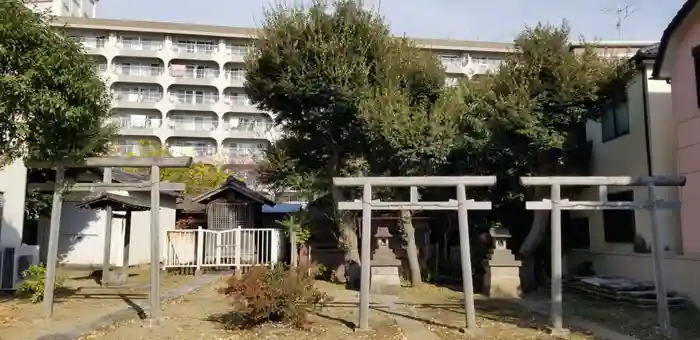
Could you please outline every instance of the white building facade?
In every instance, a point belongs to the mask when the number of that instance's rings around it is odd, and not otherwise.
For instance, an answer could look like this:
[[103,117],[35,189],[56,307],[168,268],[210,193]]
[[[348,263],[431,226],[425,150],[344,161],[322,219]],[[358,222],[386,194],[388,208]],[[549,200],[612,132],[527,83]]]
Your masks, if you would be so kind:
[[96,15],[97,5],[99,0],[25,0],[26,5],[31,8],[38,11],[47,12],[47,13],[55,16],[74,17],[83,17],[94,18]]
[[[245,78],[244,60],[255,33],[253,29],[171,23],[61,17],[57,25],[67,25],[68,33],[81,41],[87,53],[95,58],[96,66],[107,84],[113,97],[112,109],[115,121],[120,127],[119,135],[115,142],[120,153],[139,154],[141,142],[151,142],[168,148],[173,155],[192,156],[195,161],[224,164],[232,166],[253,166],[262,159],[264,149],[280,135],[273,125],[272,116],[251,105],[243,90]],[[438,52],[449,74],[448,83],[456,83],[458,78],[486,72],[496,67],[505,53],[511,49],[510,44],[429,40],[417,40],[418,46]]]

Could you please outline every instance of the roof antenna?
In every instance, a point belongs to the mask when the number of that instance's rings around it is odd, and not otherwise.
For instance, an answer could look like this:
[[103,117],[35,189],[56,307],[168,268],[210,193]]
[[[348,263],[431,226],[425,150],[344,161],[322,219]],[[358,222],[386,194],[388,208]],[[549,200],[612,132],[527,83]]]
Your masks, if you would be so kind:
[[617,8],[607,8],[600,10],[603,12],[611,12],[615,14],[617,19],[616,24],[616,28],[618,36],[618,40],[622,40],[622,22],[637,11],[629,5],[623,6],[619,4]]

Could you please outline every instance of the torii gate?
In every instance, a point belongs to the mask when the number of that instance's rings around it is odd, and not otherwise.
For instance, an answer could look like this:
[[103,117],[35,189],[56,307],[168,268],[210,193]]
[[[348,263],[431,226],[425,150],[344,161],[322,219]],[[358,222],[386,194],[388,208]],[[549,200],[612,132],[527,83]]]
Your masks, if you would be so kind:
[[[463,282],[464,303],[467,328],[469,332],[477,332],[473,285],[468,220],[468,210],[491,210],[491,202],[479,202],[472,200],[467,200],[466,187],[482,186],[493,186],[496,182],[496,176],[459,176],[455,177],[431,176],[422,177],[361,177],[333,178],[333,185],[339,187],[363,187],[363,196],[361,201],[338,202],[338,210],[362,210],[361,278],[359,317],[358,329],[368,329],[368,323],[370,292],[371,230],[372,210],[457,210],[460,241],[461,262]],[[384,202],[377,200],[372,200],[372,186],[387,187],[410,187],[410,202]],[[436,202],[418,202],[418,186],[427,187],[456,187],[456,194],[457,200],[440,201]]]
[[[26,166],[31,168],[54,169],[56,174],[54,183],[40,183],[28,184],[28,190],[53,192],[46,270],[46,276],[43,302],[46,309],[46,316],[50,318],[53,314],[54,298],[54,290],[58,252],[59,232],[62,208],[62,194],[67,191],[74,192],[135,191],[150,191],[151,195],[151,236],[150,301],[150,325],[158,325],[161,313],[160,308],[160,233],[159,218],[160,196],[162,191],[184,191],[186,184],[176,183],[160,183],[160,168],[188,168],[192,162],[192,157],[161,157],[157,158],[143,157],[94,157],[81,160],[70,160],[55,162],[27,162]],[[65,169],[70,168],[101,168],[125,167],[132,168],[151,168],[150,181],[141,183],[65,183]]]
[[[683,176],[630,177],[624,176],[615,177],[573,176],[555,176],[551,177],[521,177],[521,183],[525,186],[551,186],[551,200],[533,201],[526,202],[526,208],[530,210],[551,210],[551,311],[552,333],[556,336],[566,337],[568,332],[563,328],[562,283],[562,243],[561,210],[632,210],[643,209],[649,211],[651,220],[652,253],[659,327],[667,334],[672,333],[667,297],[667,292],[663,268],[663,246],[660,233],[657,213],[657,209],[677,209],[681,204],[677,201],[657,200],[655,188],[659,186],[684,186],[687,179]],[[607,197],[607,186],[627,186],[646,187],[648,195],[647,202],[608,202]],[[599,186],[599,201],[571,201],[567,199],[561,200],[561,186]]]

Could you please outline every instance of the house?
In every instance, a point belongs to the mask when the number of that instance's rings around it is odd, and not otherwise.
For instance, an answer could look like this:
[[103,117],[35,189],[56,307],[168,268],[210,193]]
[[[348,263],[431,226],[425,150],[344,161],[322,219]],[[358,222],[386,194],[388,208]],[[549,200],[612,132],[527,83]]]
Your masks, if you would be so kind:
[[697,206],[700,202],[700,132],[700,73],[700,1],[692,0],[686,2],[665,30],[663,34],[653,74],[655,78],[669,81],[672,89],[671,106],[672,112],[670,116],[676,128],[677,132],[674,148],[677,158],[678,174],[686,176],[687,181],[680,193],[681,206],[680,215],[682,240],[682,253],[687,256],[700,258],[700,230],[699,226],[700,210]]
[[[657,43],[639,49],[629,61],[636,67],[636,73],[628,85],[626,102],[621,103],[605,112],[600,121],[589,121],[586,125],[586,135],[592,147],[590,174],[596,176],[651,176],[676,174],[675,141],[675,126],[670,118],[670,86],[664,81],[650,79],[659,44]],[[588,253],[623,254],[650,254],[651,236],[651,220],[648,212],[644,210],[631,211],[609,210],[604,212],[596,211],[579,211],[573,213],[569,229],[574,238],[572,246]],[[676,253],[680,251],[680,230],[676,211],[665,210],[659,212],[659,219],[663,226],[662,235],[666,251]],[[641,201],[647,198],[647,188],[609,187],[607,195],[608,200]],[[677,200],[678,189],[674,187],[657,188],[658,199]],[[580,200],[595,201],[599,199],[598,187],[589,187],[577,195]]]
[[[101,266],[103,257],[105,221],[106,216],[104,211],[79,208],[75,206],[91,194],[74,192],[64,195],[59,242],[59,260],[60,264],[85,267]],[[26,185],[28,181],[27,169],[20,160],[0,169],[0,201],[2,221],[0,232],[0,248],[18,247],[24,242],[31,245],[38,245],[40,261],[45,262],[48,239],[49,222],[48,218],[41,218],[37,226],[24,225]],[[130,236],[131,243],[130,252],[130,265],[150,263],[150,211],[132,213],[133,229]],[[161,206],[160,223],[162,229],[173,229],[175,222],[175,201],[178,194],[172,193],[163,193],[161,197]],[[124,220],[120,218],[113,218],[112,251],[111,258],[113,266],[121,264],[124,235]],[[70,170],[71,175],[77,182],[98,182],[102,180],[102,169],[89,169],[81,172]],[[145,177],[113,169],[112,173],[114,182],[121,183],[131,183],[147,181]],[[119,192],[118,194],[136,197],[148,202],[150,193],[145,192]]]
[[[64,195],[62,208],[58,252],[60,264],[68,266],[95,268],[102,268],[106,223],[106,211],[77,207],[82,203],[97,193],[69,192]],[[129,255],[129,265],[150,264],[150,210],[146,211],[133,211],[131,218],[131,223]],[[165,259],[164,238],[165,230],[175,229],[175,216],[176,200],[181,194],[170,192],[162,192],[160,200],[160,227],[163,232],[161,238],[161,260]],[[111,262],[112,266],[121,266],[123,255],[122,254],[126,228],[125,219],[117,215],[121,212],[114,211],[112,221]],[[48,247],[49,223],[49,218],[41,218],[38,224],[35,243],[39,245],[41,262],[45,262]],[[101,182],[103,175],[103,169],[91,169],[78,172],[70,171],[74,180],[78,182]],[[145,176],[125,172],[116,168],[112,170],[113,183],[137,183],[148,181]],[[113,194],[130,197],[142,202],[150,203],[150,192],[113,192]]]
[[274,264],[282,260],[284,245],[284,238],[280,228],[264,219],[263,208],[276,205],[273,201],[248,187],[243,182],[231,176],[224,184],[198,196],[184,200],[177,206],[181,217],[190,217],[197,222],[197,226],[187,226],[195,229],[166,231],[166,247],[167,255],[165,268],[213,268],[234,267],[238,269],[245,266]]
[[27,169],[21,161],[16,161],[0,169],[0,248],[13,247],[19,246],[22,242],[22,234],[24,222],[25,204]]

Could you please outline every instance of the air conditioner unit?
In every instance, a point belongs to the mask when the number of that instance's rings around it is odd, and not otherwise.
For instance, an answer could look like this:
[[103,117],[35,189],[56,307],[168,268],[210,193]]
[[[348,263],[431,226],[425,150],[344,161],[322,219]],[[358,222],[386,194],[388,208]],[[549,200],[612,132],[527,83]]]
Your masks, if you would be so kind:
[[17,247],[6,247],[0,248],[0,290],[16,290],[22,282],[22,273],[30,267],[30,266],[39,264],[39,246],[22,245]]

